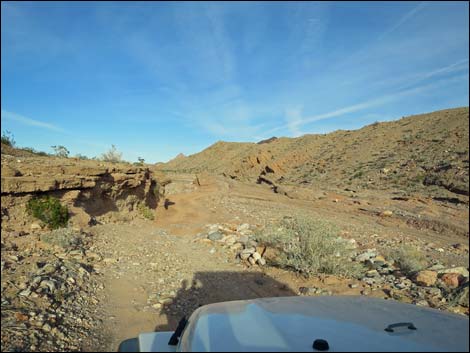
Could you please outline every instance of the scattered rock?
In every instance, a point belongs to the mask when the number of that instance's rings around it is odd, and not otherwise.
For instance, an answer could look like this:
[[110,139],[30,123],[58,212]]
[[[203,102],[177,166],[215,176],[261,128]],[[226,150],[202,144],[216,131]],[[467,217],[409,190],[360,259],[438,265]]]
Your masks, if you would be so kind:
[[414,282],[419,285],[428,287],[434,285],[436,282],[438,273],[434,271],[427,270],[423,270],[414,275],[413,278]]
[[321,291],[321,289],[316,287],[300,287],[299,289],[299,293],[305,295],[314,295]]
[[55,283],[51,280],[44,280],[40,283],[40,287],[43,288],[48,288],[50,292],[50,293],[54,293],[56,289],[56,287]]
[[248,230],[250,229],[250,225],[246,223],[242,224],[237,227],[237,231],[239,232],[243,231]]
[[240,255],[239,256],[241,260],[247,260],[249,257],[250,259],[251,253],[242,252],[238,254]]
[[447,268],[436,271],[439,273],[437,274],[453,273],[457,273],[463,276],[464,277],[469,277],[469,271],[464,267],[455,267],[451,268]]
[[381,211],[380,216],[385,217],[391,217],[393,215],[393,211],[389,210],[387,210],[382,212]]
[[428,270],[435,271],[437,271],[439,273],[440,270],[445,269],[445,265],[444,267],[442,264],[436,264],[428,268]]
[[255,252],[251,255],[255,261],[259,261],[257,260],[261,259],[261,255],[257,252]]
[[357,256],[356,256],[355,260],[358,262],[365,262],[366,260],[370,260],[370,259],[375,257],[378,255],[374,252],[375,251],[369,250],[365,252]]
[[423,299],[423,300],[416,301],[415,304],[415,305],[425,307],[429,307],[429,305],[428,301],[427,301]]
[[255,251],[256,253],[256,248],[254,247],[249,247],[245,248],[245,249],[241,251],[241,253],[246,254],[250,254],[250,255],[254,253]]
[[37,223],[35,222],[31,224],[30,229],[34,231],[35,230],[40,230],[43,228]]
[[444,273],[440,278],[445,284],[447,286],[451,288],[457,288],[463,278],[463,277],[461,274],[457,273]]
[[26,289],[22,291],[17,295],[27,297],[31,295],[31,291],[30,289]]
[[217,241],[222,239],[223,238],[223,234],[220,232],[219,231],[215,231],[215,232],[210,233],[207,238],[211,240],[212,241]]

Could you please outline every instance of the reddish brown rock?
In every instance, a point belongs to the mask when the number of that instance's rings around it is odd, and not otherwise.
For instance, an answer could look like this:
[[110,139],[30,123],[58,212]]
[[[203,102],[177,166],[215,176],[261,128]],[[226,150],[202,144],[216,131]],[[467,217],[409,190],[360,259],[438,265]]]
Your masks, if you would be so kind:
[[459,273],[444,273],[446,274],[442,275],[441,279],[446,285],[447,286],[451,288],[457,288],[463,278]]

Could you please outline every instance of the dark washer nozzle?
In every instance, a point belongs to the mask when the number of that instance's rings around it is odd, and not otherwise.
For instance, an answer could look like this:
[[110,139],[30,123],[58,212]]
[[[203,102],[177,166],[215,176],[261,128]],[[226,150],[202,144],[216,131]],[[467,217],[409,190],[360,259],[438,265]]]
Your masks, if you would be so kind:
[[318,351],[328,351],[329,349],[329,345],[327,341],[322,339],[316,339],[313,343],[313,348]]

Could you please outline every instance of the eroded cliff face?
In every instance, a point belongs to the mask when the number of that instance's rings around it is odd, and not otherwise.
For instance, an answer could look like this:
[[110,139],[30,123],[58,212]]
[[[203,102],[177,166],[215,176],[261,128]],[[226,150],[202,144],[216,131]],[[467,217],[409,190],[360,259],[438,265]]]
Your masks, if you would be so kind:
[[28,200],[35,196],[48,195],[61,199],[62,204],[67,205],[71,217],[70,222],[72,226],[83,226],[95,222],[134,218],[139,216],[138,208],[141,204],[154,211],[159,200],[161,189],[155,176],[149,169],[125,164],[114,164],[88,160],[84,160],[44,157],[17,157],[9,155],[2,155],[1,179],[2,222],[5,229],[19,230],[30,227],[31,221],[25,207]]

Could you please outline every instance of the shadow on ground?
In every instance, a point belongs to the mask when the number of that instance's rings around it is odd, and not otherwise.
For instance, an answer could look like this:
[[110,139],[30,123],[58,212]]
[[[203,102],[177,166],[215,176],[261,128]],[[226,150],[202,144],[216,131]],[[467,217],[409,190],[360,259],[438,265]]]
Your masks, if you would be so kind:
[[277,281],[263,273],[255,272],[196,272],[192,281],[184,281],[175,298],[171,303],[162,305],[161,314],[166,316],[167,320],[167,324],[155,326],[155,331],[171,331],[175,330],[180,319],[185,316],[188,318],[194,310],[203,305],[227,301],[242,300],[271,297],[295,296],[297,294],[293,290],[286,285]]
[[164,207],[167,211],[169,207],[170,206],[171,206],[175,204],[175,202],[170,201],[168,198],[166,200],[165,198]]

